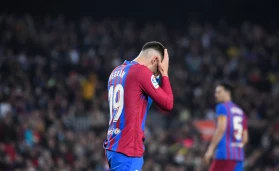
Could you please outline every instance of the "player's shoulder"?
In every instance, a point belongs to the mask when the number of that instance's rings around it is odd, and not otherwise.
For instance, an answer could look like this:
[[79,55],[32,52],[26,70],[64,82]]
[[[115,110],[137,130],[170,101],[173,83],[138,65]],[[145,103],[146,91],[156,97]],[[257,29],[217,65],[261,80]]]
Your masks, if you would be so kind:
[[216,105],[216,111],[217,115],[226,115],[227,113],[227,109],[225,105],[225,103],[220,103]]
[[225,108],[225,103],[219,103],[216,105],[216,109],[223,108]]
[[132,65],[129,71],[131,75],[152,75],[152,73],[146,66],[138,64],[134,64],[136,65]]
[[115,72],[117,70],[118,70],[124,66],[123,64],[117,66],[112,70],[111,74]]
[[233,110],[233,113],[236,113],[240,115],[245,115],[245,113],[243,109],[235,103],[232,104],[234,104],[232,108],[230,109]]
[[151,74],[151,71],[145,66],[140,64],[136,64],[131,67],[132,68],[136,70],[141,71],[150,72]]

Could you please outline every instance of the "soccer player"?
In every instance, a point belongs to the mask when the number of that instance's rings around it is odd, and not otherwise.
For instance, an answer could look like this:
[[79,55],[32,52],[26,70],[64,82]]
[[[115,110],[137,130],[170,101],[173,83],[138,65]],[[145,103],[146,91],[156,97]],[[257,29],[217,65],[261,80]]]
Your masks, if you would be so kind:
[[232,102],[231,96],[232,94],[232,86],[225,82],[218,84],[215,91],[215,97],[218,103],[220,103],[216,106],[217,122],[217,127],[214,134],[210,144],[204,157],[207,164],[212,157],[215,150],[215,156],[210,168],[210,171],[242,171],[243,169],[244,152],[243,147],[248,141],[248,133],[246,119],[245,115],[242,109]]
[[[148,42],[143,47],[139,55],[132,61],[126,61],[121,65],[115,68],[110,75],[108,82],[108,99],[110,110],[110,117],[108,133],[104,145],[107,160],[111,171],[140,171],[143,165],[144,141],[144,130],[146,117],[148,109],[153,99],[163,110],[170,111],[173,107],[173,95],[168,76],[169,59],[168,52],[162,44],[158,42]],[[161,75],[161,88],[159,85],[155,77],[156,76]]]

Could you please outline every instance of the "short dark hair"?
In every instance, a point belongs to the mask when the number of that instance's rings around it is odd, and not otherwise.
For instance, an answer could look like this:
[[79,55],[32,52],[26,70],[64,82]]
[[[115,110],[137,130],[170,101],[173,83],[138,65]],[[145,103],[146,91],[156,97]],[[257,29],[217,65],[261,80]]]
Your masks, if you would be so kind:
[[155,41],[149,41],[151,42],[147,42],[142,48],[142,51],[148,49],[153,49],[159,52],[163,59],[164,55],[164,51],[165,47],[162,43]]
[[231,96],[233,95],[233,88],[232,84],[228,83],[230,82],[225,81],[221,81],[216,85],[218,86],[222,86],[225,90],[226,91],[230,92]]

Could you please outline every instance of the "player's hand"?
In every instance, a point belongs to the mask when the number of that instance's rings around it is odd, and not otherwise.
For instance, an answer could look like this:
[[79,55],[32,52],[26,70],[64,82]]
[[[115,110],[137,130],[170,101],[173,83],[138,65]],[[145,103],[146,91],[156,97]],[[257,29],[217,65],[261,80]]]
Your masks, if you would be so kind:
[[204,157],[204,160],[206,164],[209,164],[211,159],[213,155],[213,150],[209,148],[206,153]]
[[167,49],[164,49],[164,58],[162,62],[158,61],[158,69],[162,76],[168,76],[169,61],[169,57]]

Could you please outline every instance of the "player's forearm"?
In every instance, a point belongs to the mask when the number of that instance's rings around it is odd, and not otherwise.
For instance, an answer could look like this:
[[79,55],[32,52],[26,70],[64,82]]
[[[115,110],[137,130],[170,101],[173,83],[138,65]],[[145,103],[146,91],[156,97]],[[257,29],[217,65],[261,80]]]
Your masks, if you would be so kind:
[[249,142],[245,140],[244,140],[242,142],[243,147]]
[[209,147],[210,148],[214,150],[220,141],[224,132],[222,130],[218,130],[218,128],[215,132],[210,144]]
[[[145,76],[151,73],[148,73],[151,71],[146,71],[146,75],[144,73],[143,73],[137,75],[137,80],[139,85],[146,94],[151,97],[151,99],[159,105],[163,110],[170,111],[173,107],[173,95],[170,83],[168,77],[163,76],[161,80],[162,84],[161,88],[156,81],[156,79],[154,82],[154,75],[150,75],[150,77],[147,77]],[[151,76],[151,81],[150,79]]]
[[162,73],[162,75],[161,73],[162,77],[168,77],[168,73]]
[[246,144],[247,144],[249,140],[248,135],[248,131],[246,130],[244,130],[243,135],[243,141],[242,142],[244,147]]

